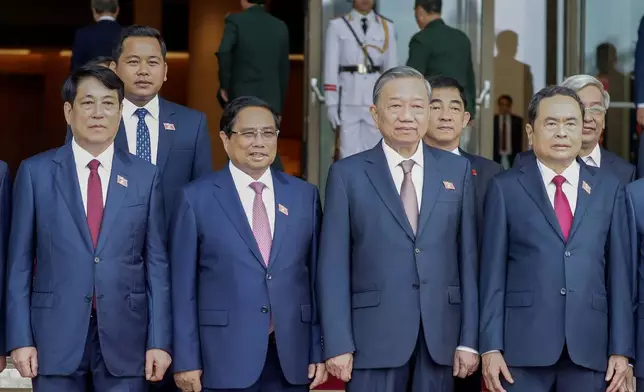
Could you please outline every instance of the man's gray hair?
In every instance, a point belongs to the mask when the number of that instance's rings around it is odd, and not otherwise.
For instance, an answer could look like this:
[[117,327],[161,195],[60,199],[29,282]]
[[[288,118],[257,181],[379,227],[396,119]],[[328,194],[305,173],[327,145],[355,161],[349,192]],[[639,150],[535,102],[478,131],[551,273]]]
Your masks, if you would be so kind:
[[99,14],[109,13],[113,14],[117,12],[119,8],[119,0],[91,0],[91,6],[94,11]]
[[405,78],[415,78],[423,81],[426,87],[429,100],[431,97],[431,88],[430,84],[418,70],[408,66],[397,66],[386,71],[379,77],[375,84],[373,92],[373,103],[377,104],[381,91],[388,82],[396,79]]
[[582,89],[588,86],[592,86],[597,87],[600,91],[603,97],[603,105],[605,109],[608,109],[610,104],[610,97],[609,93],[605,89],[603,83],[596,78],[590,75],[582,74],[574,75],[567,78],[559,84],[561,86],[566,87],[578,92]]

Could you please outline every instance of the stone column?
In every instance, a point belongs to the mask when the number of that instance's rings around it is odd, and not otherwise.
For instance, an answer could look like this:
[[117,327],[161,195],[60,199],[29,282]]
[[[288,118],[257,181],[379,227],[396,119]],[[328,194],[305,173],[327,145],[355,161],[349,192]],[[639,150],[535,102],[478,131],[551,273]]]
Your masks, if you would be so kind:
[[223,34],[225,17],[228,13],[240,10],[239,0],[190,0],[189,29],[189,45],[190,59],[188,71],[188,106],[195,109],[206,113],[212,142],[213,164],[214,169],[222,168],[227,160],[219,134],[219,122],[222,110],[217,101],[216,95],[219,87],[218,74],[218,63],[216,55]]
[[163,0],[134,0],[133,5],[133,16],[134,24],[149,26],[161,31],[162,29],[162,18]]

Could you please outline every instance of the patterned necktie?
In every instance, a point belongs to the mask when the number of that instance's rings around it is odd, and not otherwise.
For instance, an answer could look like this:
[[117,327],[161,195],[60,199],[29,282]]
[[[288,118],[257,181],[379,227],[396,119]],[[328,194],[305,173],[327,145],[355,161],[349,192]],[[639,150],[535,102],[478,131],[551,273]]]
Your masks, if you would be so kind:
[[404,209],[414,234],[417,232],[418,215],[419,213],[417,196],[415,187],[412,178],[412,169],[415,163],[413,160],[408,160],[401,162],[400,167],[402,167],[404,174],[400,194]]
[[[103,215],[103,199],[101,179],[98,170],[100,163],[98,160],[94,159],[88,163],[88,167],[90,170],[90,174],[88,178],[87,195],[87,221],[90,233],[91,239],[95,249],[97,247],[99,236]],[[94,310],[96,307],[96,298],[94,293],[92,303]]]
[[148,113],[147,109],[143,108],[140,108],[135,111],[135,115],[138,117],[138,121],[136,133],[136,156],[137,156],[151,163],[151,149],[150,134],[149,129],[145,121],[146,116]]
[[364,18],[361,18],[361,23],[364,34],[366,35],[368,28],[368,19],[366,17],[362,17]]
[[565,194],[562,189],[562,185],[566,180],[564,176],[558,175],[553,178],[552,182],[556,187],[554,199],[554,210],[562,231],[564,239],[567,242],[571,227],[572,226],[573,216],[569,202]]
[[272,239],[269,222],[267,211],[262,198],[262,193],[266,185],[260,182],[254,182],[249,185],[254,190],[255,194],[253,205],[252,230],[254,235],[264,262],[267,267],[268,265],[272,243]]

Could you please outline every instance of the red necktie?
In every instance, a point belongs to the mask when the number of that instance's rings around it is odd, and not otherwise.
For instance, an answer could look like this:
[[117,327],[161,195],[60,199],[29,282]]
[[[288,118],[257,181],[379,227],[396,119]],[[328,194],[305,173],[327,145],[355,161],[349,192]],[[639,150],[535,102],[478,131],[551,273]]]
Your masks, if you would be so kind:
[[[98,169],[100,162],[94,159],[87,165],[90,170],[90,174],[88,179],[87,196],[87,220],[92,242],[95,248],[97,247],[103,214],[103,200],[101,180],[98,171]],[[95,310],[96,307],[96,298],[94,293],[92,305]]]
[[554,210],[562,231],[564,239],[567,242],[571,227],[572,226],[573,216],[569,202],[562,189],[562,185],[566,180],[564,176],[558,175],[553,178],[552,183],[555,183],[556,189],[554,199]]

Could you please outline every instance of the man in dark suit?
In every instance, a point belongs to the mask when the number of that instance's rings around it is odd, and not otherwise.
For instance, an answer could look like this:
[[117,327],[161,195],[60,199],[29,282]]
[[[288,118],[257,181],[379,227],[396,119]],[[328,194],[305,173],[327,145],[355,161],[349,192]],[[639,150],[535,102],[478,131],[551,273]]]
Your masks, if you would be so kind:
[[335,162],[331,167],[327,184],[317,283],[318,300],[324,337],[324,355],[329,373],[348,383],[347,390],[353,392],[389,392],[418,391],[451,391],[453,383],[452,376],[467,377],[478,367],[477,342],[478,322],[476,210],[470,164],[466,159],[422,143],[428,122],[431,88],[421,73],[405,65],[387,70],[376,82],[374,104],[371,111],[384,140],[372,149]]
[[523,150],[523,118],[512,114],[512,97],[508,95],[501,95],[498,100],[499,113],[494,116],[494,134],[493,155],[494,161],[499,163],[506,169],[510,168],[512,163],[511,160],[513,156]]
[[[644,15],[639,23],[638,36],[635,53],[635,64],[634,71],[635,85],[634,94],[635,102],[637,106],[637,110],[636,114],[637,122],[641,127],[644,127]],[[638,159],[638,178],[644,178],[644,137],[640,136],[639,140]]]
[[[635,180],[636,170],[635,166],[613,153],[600,146],[599,141],[605,127],[606,111],[610,104],[610,97],[600,81],[591,75],[574,75],[564,80],[560,85],[575,90],[585,107],[582,134],[582,144],[579,155],[584,162],[590,166],[605,168],[616,177],[625,185]],[[533,151],[527,151],[518,155],[515,159],[515,166],[523,157],[534,155]]]
[[415,0],[415,13],[417,22],[421,31],[415,34],[412,38],[409,45],[409,56],[407,65],[416,69],[428,78],[439,75],[451,77],[457,80],[463,87],[468,105],[466,110],[475,118],[475,93],[476,85],[471,54],[471,44],[468,37],[461,31],[446,25],[441,17],[442,7],[442,0]]
[[[465,158],[470,162],[472,180],[476,197],[478,234],[480,239],[483,216],[483,206],[488,183],[492,177],[502,171],[501,165],[486,158],[468,153],[459,148],[460,136],[465,126],[469,123],[470,115],[466,110],[467,103],[463,87],[455,79],[438,75],[429,79],[432,90],[432,96],[430,100],[430,114],[428,131],[423,140],[430,146],[452,152]],[[457,380],[457,384],[463,384]]]
[[480,268],[481,331],[479,340],[486,386],[492,390],[547,392],[551,391],[618,392],[627,375],[630,360],[634,357],[634,323],[631,287],[631,267],[624,187],[616,177],[607,172],[589,166],[577,157],[581,149],[584,105],[572,89],[552,85],[535,94],[529,106],[526,130],[535,155],[521,165],[492,178],[487,194]]
[[[212,171],[211,143],[205,114],[166,100],[158,95],[163,83],[167,79],[166,48],[165,42],[157,30],[143,26],[131,26],[124,30],[113,57],[117,63],[117,74],[125,84],[125,95],[122,118],[115,140],[115,146],[131,153],[157,166],[161,175],[160,179],[168,218],[173,206],[176,192],[184,185]],[[67,141],[71,140],[71,134],[68,129]]]
[[187,186],[180,192],[170,231],[170,248],[172,268],[175,365],[175,380],[183,391],[233,391],[258,392],[307,391],[326,381],[326,371],[321,359],[321,338],[314,287],[317,265],[318,238],[321,221],[321,207],[318,192],[314,186],[278,171],[271,170],[270,165],[275,156],[279,131],[277,114],[270,105],[254,97],[241,97],[232,101],[225,109],[220,124],[220,136],[230,159],[228,166]]
[[113,48],[117,44],[121,31],[121,25],[116,21],[119,11],[119,5],[118,0],[92,0],[91,3],[93,16],[96,23],[79,29],[75,33],[70,67],[72,72],[90,61],[100,56],[111,56]]
[[[229,102],[238,97],[245,96],[255,96],[267,102],[278,114],[281,121],[288,87],[290,63],[289,58],[289,35],[287,25],[264,10],[265,0],[240,0],[243,12],[230,14],[225,20],[224,33],[217,54],[219,65],[219,75],[220,89],[218,93],[224,102]],[[271,168],[278,170],[283,170],[282,164],[278,154]]]
[[[8,247],[11,217],[11,194],[12,190],[8,165],[4,162],[0,160],[0,304],[4,304],[5,289],[6,261],[8,251]],[[5,333],[5,310],[4,306],[0,306],[0,372],[4,370],[6,366]]]
[[65,117],[74,135],[72,142],[24,160],[19,169],[15,185],[7,276],[7,347],[21,376],[32,378],[34,391],[61,392],[87,391],[86,380],[90,375],[96,392],[116,390],[146,391],[146,380],[159,381],[170,364],[171,333],[170,270],[165,248],[164,211],[159,175],[154,166],[115,147],[113,142],[121,116],[123,93],[123,83],[112,71],[100,66],[80,68],[69,76],[63,87]]

